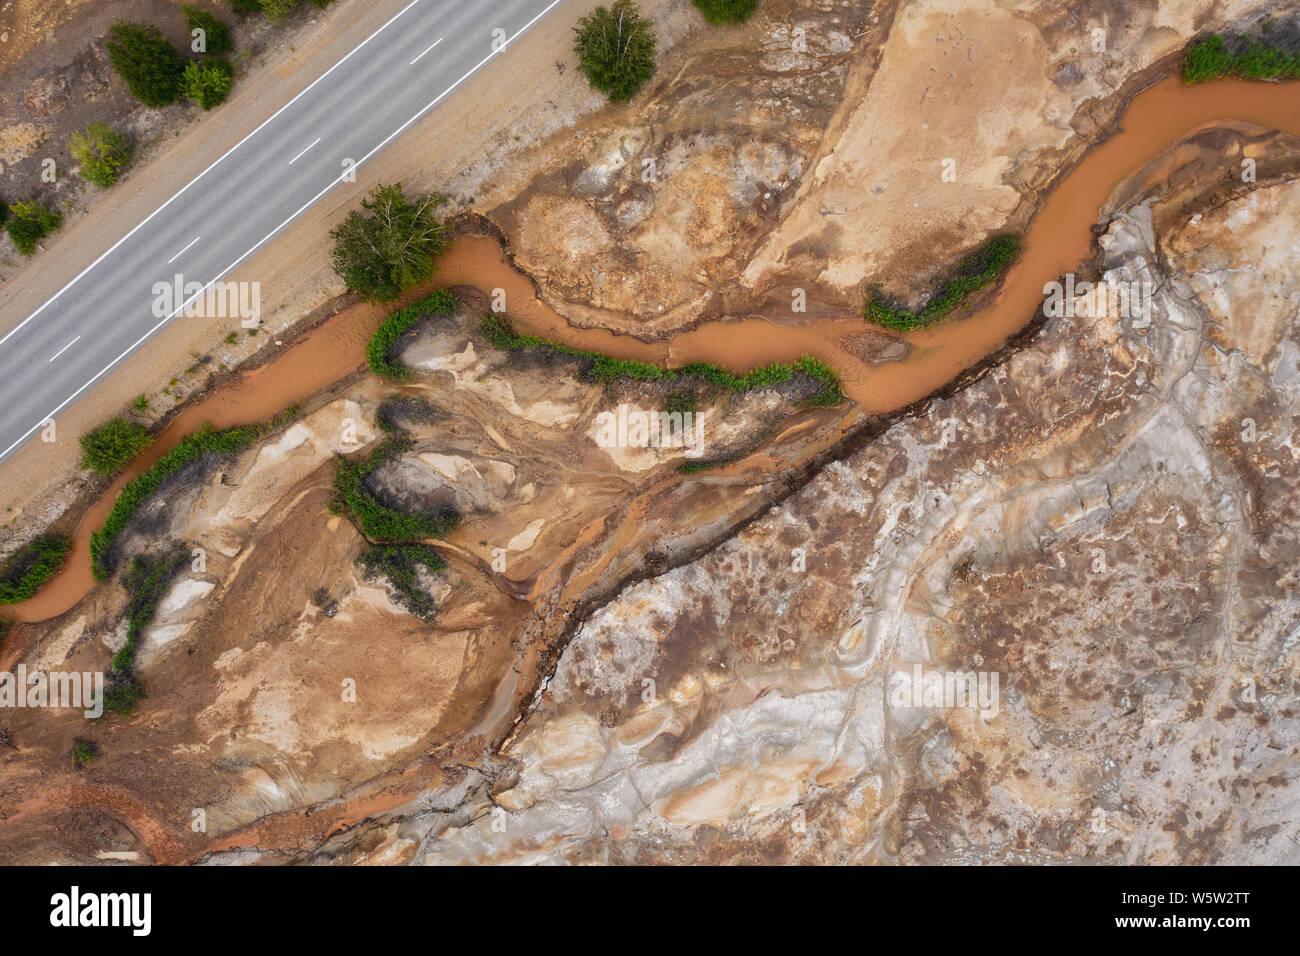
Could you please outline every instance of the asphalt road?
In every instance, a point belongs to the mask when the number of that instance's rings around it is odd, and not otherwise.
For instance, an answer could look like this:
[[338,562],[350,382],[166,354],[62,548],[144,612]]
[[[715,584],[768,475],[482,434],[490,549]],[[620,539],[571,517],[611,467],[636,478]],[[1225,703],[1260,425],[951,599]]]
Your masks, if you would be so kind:
[[[468,77],[498,57],[508,56],[511,42],[558,5],[562,0],[414,0],[322,75],[311,80],[299,94],[223,155],[214,148],[212,165],[123,237],[105,237],[102,249],[87,249],[87,268],[0,340],[0,461],[7,457],[78,399],[171,321],[195,321],[180,315],[185,307],[217,305],[207,291],[347,176],[345,159],[360,167],[435,107]],[[189,290],[169,301],[157,283],[175,287],[178,273]],[[223,302],[228,317],[244,318],[249,311]],[[243,302],[252,305],[252,289],[245,287]]]

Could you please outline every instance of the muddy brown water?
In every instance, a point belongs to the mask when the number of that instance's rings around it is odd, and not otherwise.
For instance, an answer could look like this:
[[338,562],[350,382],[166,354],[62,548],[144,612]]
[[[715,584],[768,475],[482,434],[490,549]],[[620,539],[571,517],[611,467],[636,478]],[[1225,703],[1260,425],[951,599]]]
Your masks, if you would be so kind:
[[[1021,257],[991,304],[970,317],[903,336],[912,348],[905,360],[867,366],[843,349],[837,341],[866,327],[859,317],[816,320],[800,326],[778,325],[760,318],[712,323],[654,344],[606,331],[576,328],[536,297],[530,280],[512,268],[498,243],[486,238],[459,239],[439,263],[437,285],[472,285],[488,293],[504,288],[509,312],[521,330],[620,358],[675,365],[708,360],[740,373],[761,364],[812,355],[830,364],[840,375],[846,394],[869,413],[889,412],[923,398],[987,356],[1035,315],[1042,302],[1042,286],[1090,257],[1091,228],[1111,191],[1125,176],[1196,129],[1230,118],[1300,135],[1300,85],[1224,80],[1188,88],[1171,77],[1136,95],[1123,115],[1121,131],[1089,152],[1050,195],[1029,226]],[[123,486],[205,421],[220,428],[266,420],[288,405],[302,401],[362,367],[364,344],[390,309],[361,304],[326,320],[262,368],[243,374],[181,412],[141,457],[126,470],[82,519],[68,565],[32,600],[9,607],[5,613],[21,621],[45,620],[69,610],[92,589],[88,536],[100,525]]]

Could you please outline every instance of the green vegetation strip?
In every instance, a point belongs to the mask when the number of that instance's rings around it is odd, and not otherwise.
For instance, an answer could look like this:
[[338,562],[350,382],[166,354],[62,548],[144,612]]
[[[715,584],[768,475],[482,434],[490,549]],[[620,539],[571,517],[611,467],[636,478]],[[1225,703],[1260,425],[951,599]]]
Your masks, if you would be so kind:
[[432,547],[420,544],[399,544],[395,545],[373,545],[356,559],[368,577],[385,577],[397,593],[402,604],[415,616],[427,620],[435,615],[437,607],[432,597],[417,587],[417,566],[423,566],[431,575],[446,568],[446,563]]
[[371,373],[393,381],[403,381],[409,378],[410,371],[393,360],[390,353],[397,340],[423,319],[432,315],[451,315],[457,310],[458,303],[454,295],[446,289],[439,289],[424,298],[398,311],[385,320],[371,338],[366,348],[366,357]]
[[125,642],[112,659],[112,671],[105,694],[104,712],[126,715],[133,711],[136,703],[143,695],[143,688],[134,674],[135,657],[141,635],[153,619],[158,605],[173,579],[189,561],[188,549],[182,547],[160,556],[134,556],[123,582],[129,596],[125,614],[128,626]]
[[580,350],[533,335],[519,335],[508,319],[498,315],[488,315],[481,320],[480,330],[491,346],[503,351],[537,349],[578,359],[582,362],[581,379],[607,386],[620,378],[671,383],[696,380],[733,392],[743,392],[782,384],[801,374],[822,384],[823,388],[806,402],[811,405],[826,406],[838,404],[844,397],[837,377],[829,365],[806,355],[791,364],[775,363],[758,367],[739,377],[712,363],[696,362],[673,369],[666,369],[646,363],[616,359],[600,353]]
[[347,511],[351,513],[366,536],[373,540],[388,542],[401,542],[441,536],[455,529],[459,522],[459,515],[451,511],[419,515],[407,514],[381,503],[364,483],[369,474],[410,445],[405,436],[382,441],[368,457],[352,463],[340,458],[335,480],[335,486]]
[[1196,83],[1226,76],[1262,80],[1300,78],[1300,55],[1279,45],[1252,39],[1242,34],[1231,42],[1219,34],[1213,34],[1191,45],[1186,52],[1183,65],[1183,77],[1186,83]]
[[196,432],[184,438],[147,471],[131,481],[123,489],[100,529],[91,534],[90,551],[93,575],[97,581],[105,581],[113,570],[112,547],[132,518],[166,481],[186,467],[210,456],[235,454],[248,448],[258,439],[286,423],[298,414],[298,406],[292,406],[265,424],[235,427],[219,431],[206,424]]
[[25,545],[0,566],[0,606],[21,602],[33,597],[40,588],[62,565],[71,547],[71,543],[67,538],[57,535],[41,535]]
[[877,289],[872,289],[865,306],[865,316],[867,320],[896,331],[910,331],[931,325],[944,318],[961,306],[970,295],[998,279],[1018,256],[1021,247],[1020,238],[1014,234],[1002,234],[993,237],[981,247],[965,256],[961,261],[953,275],[944,280],[919,311],[913,311],[886,297]]

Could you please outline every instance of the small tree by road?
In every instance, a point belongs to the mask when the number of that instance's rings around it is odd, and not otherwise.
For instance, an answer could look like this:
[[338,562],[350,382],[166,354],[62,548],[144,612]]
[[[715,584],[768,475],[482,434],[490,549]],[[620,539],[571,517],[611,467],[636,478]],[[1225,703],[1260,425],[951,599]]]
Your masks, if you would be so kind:
[[69,142],[69,151],[80,166],[78,173],[84,179],[102,188],[106,188],[114,184],[121,172],[130,162],[133,150],[126,136],[102,122],[90,123],[83,131],[73,133]]
[[436,212],[447,200],[440,194],[421,195],[412,200],[406,198],[400,184],[374,186],[361,205],[369,215],[354,210],[329,234],[334,243],[332,260],[335,271],[352,289],[371,301],[392,300],[413,285],[432,276],[435,269],[434,258],[442,252],[447,242],[445,226],[436,218]]
[[615,0],[611,7],[598,6],[591,14],[580,19],[575,29],[575,49],[581,70],[595,89],[606,94],[612,102],[624,101],[636,94],[653,75],[655,66],[656,40],[649,20],[641,16],[634,0]]

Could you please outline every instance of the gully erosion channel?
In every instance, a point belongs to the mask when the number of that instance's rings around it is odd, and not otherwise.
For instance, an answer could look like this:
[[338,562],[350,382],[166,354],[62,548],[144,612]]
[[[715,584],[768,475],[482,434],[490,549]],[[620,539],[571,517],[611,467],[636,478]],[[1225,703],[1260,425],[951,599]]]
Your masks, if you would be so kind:
[[[758,317],[710,323],[653,344],[603,330],[577,329],[537,298],[529,279],[512,268],[496,240],[470,237],[458,240],[439,262],[435,285],[506,289],[510,315],[519,330],[618,358],[673,365],[706,360],[740,374],[758,365],[812,355],[834,367],[848,396],[866,413],[887,413],[922,399],[995,351],[1006,339],[1030,321],[1042,306],[1044,286],[1089,257],[1090,230],[1114,187],[1126,176],[1200,127],[1232,119],[1300,135],[1300,86],[1225,79],[1190,87],[1171,77],[1134,96],[1122,118],[1122,130],[1091,151],[1056,187],[1030,224],[1021,255],[992,303],[972,316],[901,336],[911,347],[906,359],[867,366],[838,344],[865,326],[861,317],[818,319],[799,325],[778,325]],[[19,621],[43,621],[73,608],[94,586],[89,559],[89,536],[100,526],[122,487],[206,421],[218,428],[263,421],[290,404],[303,401],[362,368],[364,344],[391,308],[358,304],[327,319],[270,362],[235,379],[183,410],[82,518],[68,565],[34,598],[6,611]]]

